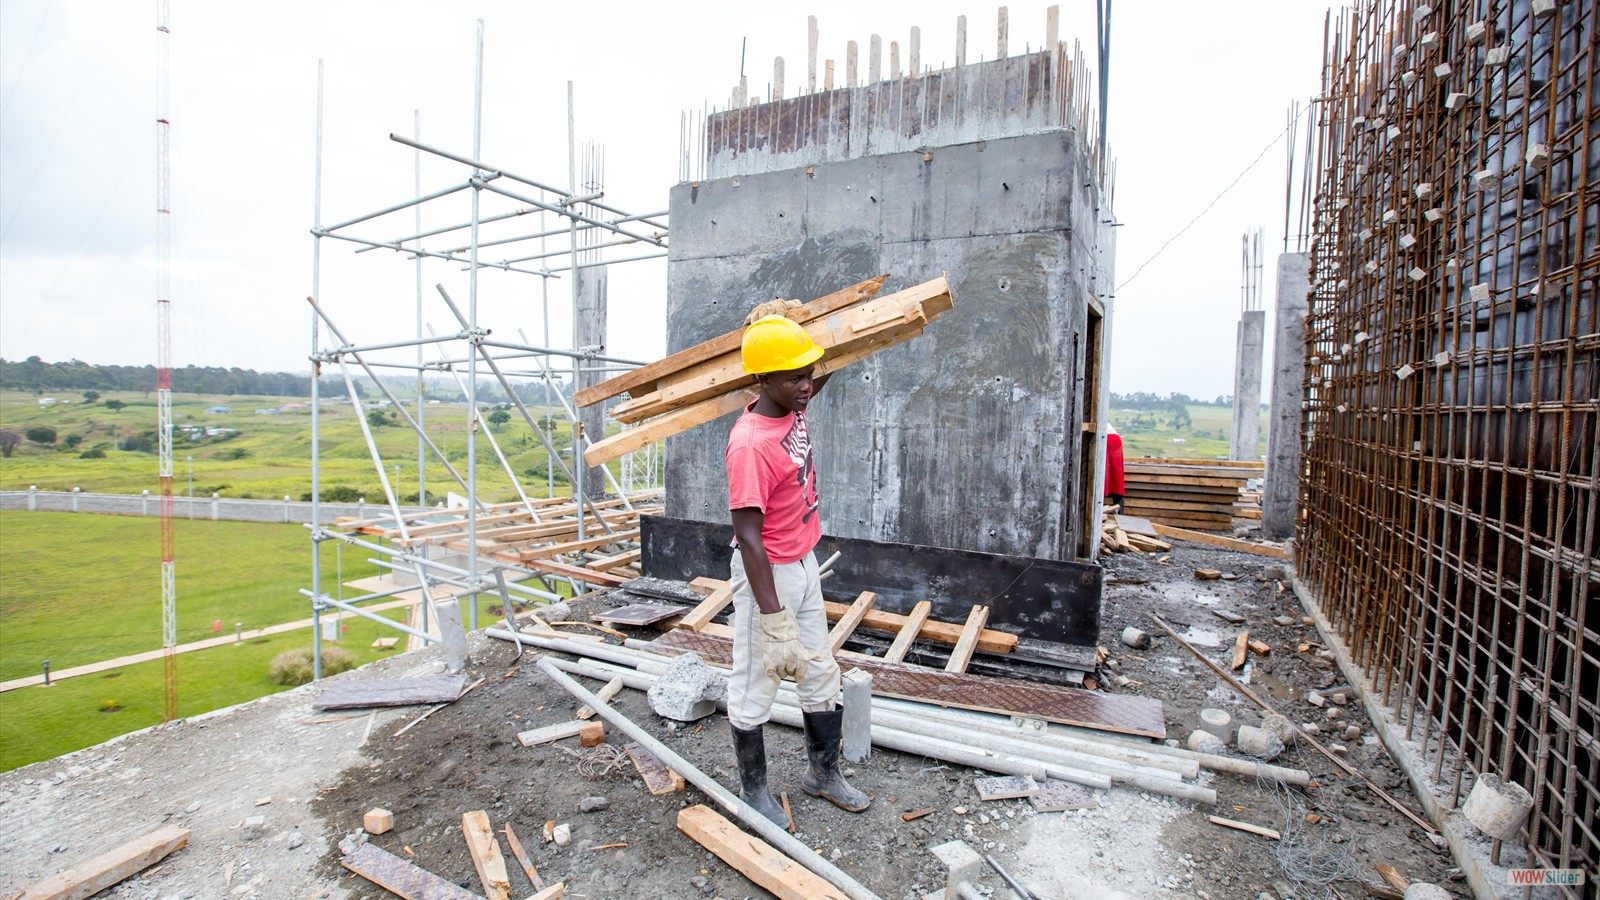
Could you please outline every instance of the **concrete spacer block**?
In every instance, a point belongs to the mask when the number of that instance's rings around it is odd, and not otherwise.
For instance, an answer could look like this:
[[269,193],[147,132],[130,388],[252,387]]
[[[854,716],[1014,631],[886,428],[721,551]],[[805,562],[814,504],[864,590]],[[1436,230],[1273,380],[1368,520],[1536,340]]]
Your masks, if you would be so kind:
[[1489,67],[1497,67],[1506,65],[1509,61],[1510,49],[1507,45],[1489,49],[1486,54],[1485,59],[1485,65]]
[[1486,283],[1476,283],[1471,286],[1469,290],[1470,299],[1475,302],[1484,302],[1490,299],[1490,286]]
[[1541,143],[1535,143],[1530,146],[1525,156],[1526,165],[1535,171],[1542,170],[1548,166],[1551,158],[1550,148],[1545,144]]
[[1488,26],[1486,21],[1478,21],[1468,24],[1465,34],[1468,45],[1479,43],[1486,39],[1488,31]]
[[1537,19],[1546,17],[1555,14],[1559,5],[1557,0],[1533,0],[1530,4],[1530,11],[1533,17]]
[[843,700],[842,754],[845,759],[853,763],[863,763],[870,759],[872,746],[871,734],[872,674],[859,669],[850,669],[841,674]]
[[1232,720],[1230,714],[1223,710],[1214,708],[1203,708],[1199,713],[1200,719],[1208,728],[1223,729],[1230,725]]
[[1434,67],[1433,72],[1436,78],[1443,79],[1449,77],[1453,72],[1452,66],[1448,63],[1442,63]]
[[1504,782],[1495,774],[1483,774],[1478,777],[1462,809],[1463,815],[1480,831],[1491,838],[1504,841],[1517,838],[1533,806],[1533,799],[1526,790],[1516,783]]
[[973,880],[980,870],[983,863],[981,856],[968,844],[960,840],[954,840],[929,849],[948,869],[946,897],[955,897],[961,885]]
[[1452,92],[1447,95],[1444,105],[1447,109],[1453,111],[1458,111],[1466,106],[1467,94],[1460,92]]

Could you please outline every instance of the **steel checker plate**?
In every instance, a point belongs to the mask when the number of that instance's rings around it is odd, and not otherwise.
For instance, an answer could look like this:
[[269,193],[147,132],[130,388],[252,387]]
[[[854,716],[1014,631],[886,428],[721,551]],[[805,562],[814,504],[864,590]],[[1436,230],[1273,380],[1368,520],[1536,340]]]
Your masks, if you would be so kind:
[[[872,690],[875,695],[932,703],[936,705],[1036,718],[1063,724],[1162,739],[1166,736],[1163,705],[1157,700],[994,677],[952,673],[856,657],[838,657],[841,669],[860,669],[873,675]],[[650,644],[651,651],[669,654],[696,651],[712,665],[731,667],[732,643],[726,638],[679,629],[664,634]]]

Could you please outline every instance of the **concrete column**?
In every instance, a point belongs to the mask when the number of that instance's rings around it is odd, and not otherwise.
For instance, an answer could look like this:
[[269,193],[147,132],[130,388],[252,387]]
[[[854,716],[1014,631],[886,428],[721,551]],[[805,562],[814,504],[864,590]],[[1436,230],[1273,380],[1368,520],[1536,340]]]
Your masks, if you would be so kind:
[[842,755],[848,762],[859,763],[867,761],[871,757],[872,675],[859,669],[852,669],[842,673],[842,702],[844,710],[842,730]]
[[[458,599],[453,598],[448,600],[434,601],[434,607],[446,658],[446,671],[451,674],[463,672],[469,660],[468,642]],[[468,602],[476,602],[476,597],[471,597]]]
[[919,77],[922,73],[920,50],[920,28],[914,25],[910,30],[910,34],[908,46],[908,73],[912,78]]
[[890,41],[890,78],[897,80],[901,78],[900,53],[899,43],[896,41]]
[[1301,420],[1305,366],[1305,319],[1308,309],[1310,259],[1308,253],[1280,254],[1278,259],[1273,381],[1271,389],[1267,458],[1264,489],[1262,535],[1271,540],[1286,540],[1294,535],[1302,448]]
[[957,21],[955,60],[954,67],[959,68],[966,64],[966,19],[965,15],[959,15]]
[[807,94],[817,93],[818,25],[816,16],[808,16],[808,69]]
[[847,44],[846,65],[846,87],[855,88],[858,84],[858,43],[850,40]]
[[[598,347],[604,353],[608,316],[608,266],[596,266],[578,270],[578,338],[580,347]],[[603,404],[596,404],[580,411],[580,418],[585,433],[591,441],[597,442],[605,436]],[[591,497],[598,497],[606,493],[609,487],[599,467],[587,469],[584,475],[585,492]],[[605,373],[588,372],[578,375],[578,390],[598,384],[607,378]],[[586,361],[584,367],[593,367],[593,361]],[[582,464],[580,454],[573,464]]]
[[870,39],[869,46],[869,61],[868,65],[869,75],[869,84],[874,84],[882,80],[882,41],[879,35],[873,34]]
[[1232,429],[1230,439],[1230,460],[1255,460],[1259,458],[1261,378],[1262,372],[1265,314],[1263,310],[1243,311],[1237,330],[1236,374],[1233,404]]

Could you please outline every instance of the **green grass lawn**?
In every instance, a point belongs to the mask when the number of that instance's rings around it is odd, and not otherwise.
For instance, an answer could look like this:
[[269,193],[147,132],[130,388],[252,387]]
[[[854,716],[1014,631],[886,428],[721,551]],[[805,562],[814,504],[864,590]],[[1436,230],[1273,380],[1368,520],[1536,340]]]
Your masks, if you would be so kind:
[[[161,647],[159,520],[148,518],[0,510],[0,681],[38,673],[44,658],[57,670]],[[245,623],[245,643],[178,655],[180,714],[193,715],[284,689],[267,678],[267,662],[280,651],[311,644],[310,629],[261,638],[251,637],[251,629],[310,617],[310,603],[296,591],[310,584],[310,553],[306,530],[292,525],[180,519],[174,522],[179,644],[213,636],[213,623],[221,621],[223,634],[233,634],[235,622]],[[163,664],[158,661],[62,681],[50,687],[24,688],[0,694],[0,771],[59,755],[159,722],[163,703]],[[339,597],[341,581],[377,574],[365,551],[339,553],[327,544],[322,555],[323,589]],[[374,637],[403,635],[356,616],[346,615],[343,645],[363,663],[383,654],[369,647]],[[480,625],[486,623],[493,598],[480,598]],[[106,700],[122,708],[117,712],[102,712]],[[380,614],[400,618],[399,609]]]
[[[22,432],[41,425],[56,429],[55,444],[21,443],[10,458],[0,459],[0,490],[68,490],[77,486],[88,492],[133,493],[159,490],[156,453],[116,449],[120,442],[157,428],[156,395],[137,392],[106,392],[94,403],[60,391],[46,396],[74,402],[41,407],[33,393],[0,390],[0,427]],[[174,443],[174,495],[188,496],[191,470],[195,497],[217,492],[231,498],[280,500],[287,495],[298,501],[310,492],[310,409],[258,416],[256,410],[306,402],[304,398],[178,394],[173,397]],[[382,492],[353,406],[328,404],[322,409],[320,452],[322,489],[348,487],[379,503]],[[495,428],[494,435],[530,497],[548,494],[548,455],[540,441],[514,411],[512,421]],[[417,437],[409,427],[400,421],[373,429],[375,442],[393,478],[397,462],[401,495],[416,494]],[[467,471],[465,404],[443,403],[426,408],[426,430],[463,478]],[[512,483],[486,439],[477,440],[479,494],[491,503],[516,498]],[[430,454],[426,474],[431,500],[441,499],[445,491],[463,492],[440,461]],[[186,426],[233,428],[236,434],[192,440]],[[570,446],[570,429],[563,426],[552,436],[560,451]],[[555,494],[571,492],[557,470]],[[206,413],[213,406],[230,406],[229,413]],[[81,458],[83,453],[98,450],[105,458]],[[106,407],[107,400],[127,404],[118,410]],[[542,416],[551,410],[529,407],[534,416]]]
[[[1123,438],[1125,456],[1130,457],[1144,456],[1201,459],[1227,459],[1232,416],[1231,407],[1199,404],[1191,404],[1186,406],[1192,422],[1188,428],[1174,429],[1170,425],[1171,415],[1167,410],[1143,411],[1143,420],[1148,423],[1152,418],[1156,424],[1136,424],[1134,420],[1142,411],[1130,409],[1113,409],[1111,419]],[[1264,410],[1261,414],[1261,435],[1258,447],[1259,456],[1266,453],[1267,414]]]

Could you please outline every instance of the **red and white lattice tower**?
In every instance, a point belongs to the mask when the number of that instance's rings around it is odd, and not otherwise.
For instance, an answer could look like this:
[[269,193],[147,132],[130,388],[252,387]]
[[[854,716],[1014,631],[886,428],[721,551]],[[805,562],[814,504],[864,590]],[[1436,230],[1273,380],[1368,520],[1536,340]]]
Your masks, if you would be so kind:
[[157,281],[156,286],[158,349],[157,387],[161,512],[161,585],[164,670],[164,721],[177,719],[176,642],[176,590],[173,527],[173,455],[172,450],[173,424],[171,402],[171,207],[169,85],[169,0],[157,0],[158,30],[157,85]]

